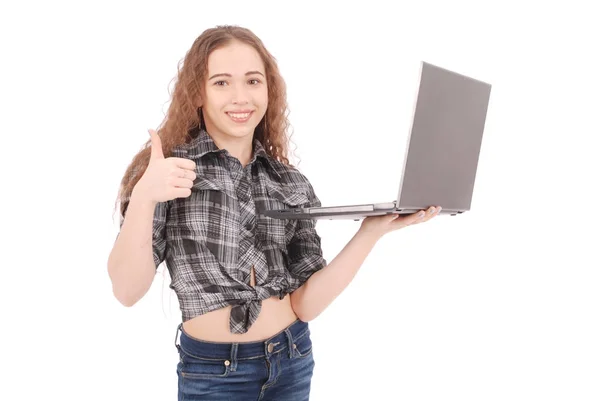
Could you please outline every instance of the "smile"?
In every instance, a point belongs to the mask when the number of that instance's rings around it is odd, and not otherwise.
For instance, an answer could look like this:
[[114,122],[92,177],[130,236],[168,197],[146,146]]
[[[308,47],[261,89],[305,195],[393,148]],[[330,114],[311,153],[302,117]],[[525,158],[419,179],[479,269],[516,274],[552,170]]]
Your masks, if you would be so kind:
[[231,112],[227,112],[228,115],[233,121],[242,123],[248,121],[252,113],[253,112],[235,112],[237,113]]

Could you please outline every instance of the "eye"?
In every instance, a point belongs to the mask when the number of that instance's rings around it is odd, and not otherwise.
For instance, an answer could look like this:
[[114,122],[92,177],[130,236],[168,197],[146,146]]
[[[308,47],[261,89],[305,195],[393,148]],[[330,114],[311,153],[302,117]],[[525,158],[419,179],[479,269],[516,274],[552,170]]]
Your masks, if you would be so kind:
[[220,80],[222,81],[217,81],[213,84],[215,85],[220,86],[225,86],[227,84],[226,81]]
[[256,85],[260,83],[260,80],[256,79],[251,79],[250,81],[249,79],[249,83],[253,84],[251,85]]

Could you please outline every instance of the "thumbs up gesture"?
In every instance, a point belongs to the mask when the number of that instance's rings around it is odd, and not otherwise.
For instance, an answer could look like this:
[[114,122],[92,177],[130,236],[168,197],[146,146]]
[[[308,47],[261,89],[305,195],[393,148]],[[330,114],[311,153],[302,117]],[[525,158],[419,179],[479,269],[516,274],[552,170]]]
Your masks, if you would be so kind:
[[177,198],[182,198],[190,196],[193,182],[196,178],[195,170],[196,166],[195,162],[188,159],[173,157],[165,158],[163,153],[161,140],[155,130],[149,130],[151,138],[151,153],[148,167],[136,185],[134,189],[137,193],[141,193],[144,198],[157,203],[164,202]]

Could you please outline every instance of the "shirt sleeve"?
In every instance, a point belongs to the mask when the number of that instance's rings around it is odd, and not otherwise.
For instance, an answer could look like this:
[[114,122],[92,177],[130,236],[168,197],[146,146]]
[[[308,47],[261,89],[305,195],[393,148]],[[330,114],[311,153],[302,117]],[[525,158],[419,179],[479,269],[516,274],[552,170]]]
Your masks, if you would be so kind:
[[[161,202],[156,205],[153,217],[152,240],[153,257],[156,269],[165,260],[166,254],[166,222],[170,204],[170,202]],[[120,217],[120,229],[123,225],[128,205],[128,201],[124,205],[124,210]]]
[[[302,285],[309,279],[311,275],[325,267],[327,263],[323,255],[321,243],[321,239],[316,230],[316,220],[312,219],[298,219],[294,234],[288,246],[288,269],[293,279],[291,285],[290,292],[294,291]],[[309,201],[304,207],[318,207],[322,204],[309,183],[308,188]]]

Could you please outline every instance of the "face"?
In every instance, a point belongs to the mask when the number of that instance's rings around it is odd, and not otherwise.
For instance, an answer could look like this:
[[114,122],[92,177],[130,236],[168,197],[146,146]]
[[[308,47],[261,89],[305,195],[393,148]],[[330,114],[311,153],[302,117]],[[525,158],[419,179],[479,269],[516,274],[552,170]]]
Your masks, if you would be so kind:
[[268,92],[265,68],[258,52],[250,46],[235,41],[225,47],[214,50],[209,56],[207,73],[203,98],[200,102],[207,130],[212,136],[225,141],[242,138],[252,138],[254,131],[266,112],[268,101]]

